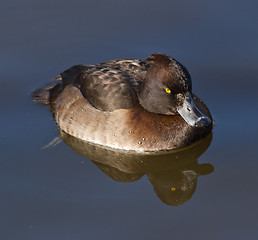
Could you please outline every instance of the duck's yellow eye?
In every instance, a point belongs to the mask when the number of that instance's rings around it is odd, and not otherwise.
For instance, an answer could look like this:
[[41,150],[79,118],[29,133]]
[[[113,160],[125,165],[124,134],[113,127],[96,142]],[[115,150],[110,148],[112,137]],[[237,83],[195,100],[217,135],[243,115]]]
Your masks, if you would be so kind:
[[177,188],[173,187],[172,186],[171,191],[175,191],[176,189]]
[[172,91],[168,88],[165,88],[165,90],[169,95],[171,92]]

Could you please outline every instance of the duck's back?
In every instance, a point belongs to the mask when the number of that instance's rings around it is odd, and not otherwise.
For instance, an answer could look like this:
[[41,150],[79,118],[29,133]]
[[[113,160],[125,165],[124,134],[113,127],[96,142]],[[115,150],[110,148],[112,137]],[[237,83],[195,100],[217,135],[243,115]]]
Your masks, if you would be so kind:
[[85,98],[97,109],[104,111],[112,111],[120,109],[127,109],[135,106],[138,102],[137,93],[146,73],[146,62],[138,60],[124,59],[126,60],[115,60],[95,65],[80,65],[74,66],[61,74],[63,90],[67,85],[71,84],[79,88]]

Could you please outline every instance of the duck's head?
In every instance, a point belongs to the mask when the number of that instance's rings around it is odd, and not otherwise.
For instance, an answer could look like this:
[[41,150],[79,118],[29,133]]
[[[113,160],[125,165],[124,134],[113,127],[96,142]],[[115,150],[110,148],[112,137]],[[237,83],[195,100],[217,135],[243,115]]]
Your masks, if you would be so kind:
[[195,106],[192,91],[191,77],[186,68],[174,59],[164,54],[152,54],[146,61],[149,66],[144,80],[139,91],[139,99],[140,103],[146,110],[157,114],[170,115],[175,115],[180,114],[182,117],[190,126],[201,127],[210,125],[211,119],[205,115]]

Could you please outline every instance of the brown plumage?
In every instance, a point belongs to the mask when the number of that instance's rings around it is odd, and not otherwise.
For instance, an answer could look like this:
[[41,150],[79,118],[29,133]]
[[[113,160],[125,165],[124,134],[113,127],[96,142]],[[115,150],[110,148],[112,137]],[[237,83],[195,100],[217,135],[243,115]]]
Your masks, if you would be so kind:
[[[34,91],[33,96],[34,100],[50,105],[51,110],[57,123],[62,130],[71,135],[83,140],[113,148],[143,152],[177,149],[185,147],[205,137],[212,129],[212,118],[205,104],[191,92],[192,87],[190,75],[184,66],[169,56],[162,54],[153,54],[144,61],[127,59],[123,60],[116,60],[94,65],[77,65],[63,72],[55,84]],[[187,111],[184,106],[189,106]]]

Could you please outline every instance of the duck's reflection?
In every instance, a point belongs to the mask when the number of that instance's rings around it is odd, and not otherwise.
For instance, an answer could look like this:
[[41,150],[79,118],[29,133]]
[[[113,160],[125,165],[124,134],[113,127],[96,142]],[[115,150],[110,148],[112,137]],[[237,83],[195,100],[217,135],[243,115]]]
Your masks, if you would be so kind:
[[179,206],[191,198],[196,189],[198,176],[202,175],[206,175],[214,171],[214,167],[210,164],[198,164],[198,158],[210,145],[212,138],[212,134],[209,134],[206,138],[195,144],[185,149],[174,151],[146,154],[138,153],[127,151],[116,150],[108,148],[108,149],[98,145],[94,145],[71,136],[61,131],[60,135],[64,142],[72,148],[77,153],[89,159],[107,175],[117,182],[130,182],[138,180],[145,174],[148,176],[149,180],[153,186],[156,193],[161,200],[163,202],[169,205]]

